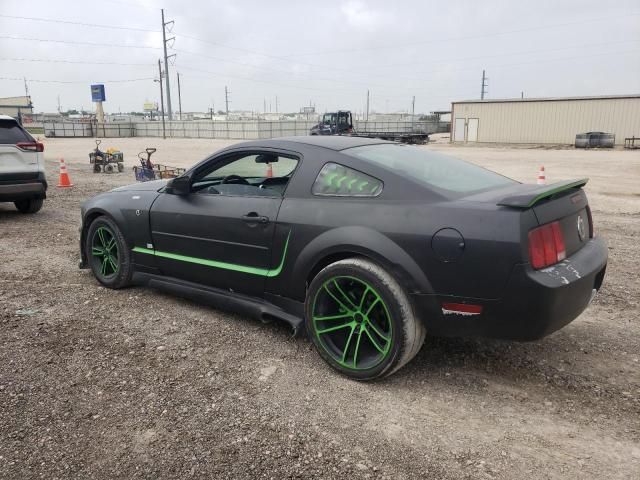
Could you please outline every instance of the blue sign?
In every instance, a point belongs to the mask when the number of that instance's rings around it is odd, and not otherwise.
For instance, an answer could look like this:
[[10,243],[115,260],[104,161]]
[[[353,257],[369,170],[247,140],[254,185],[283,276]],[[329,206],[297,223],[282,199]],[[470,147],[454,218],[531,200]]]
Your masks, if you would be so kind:
[[91,93],[92,101],[95,102],[101,102],[105,101],[106,97],[105,96],[105,89],[103,84],[97,84],[95,85],[91,85]]

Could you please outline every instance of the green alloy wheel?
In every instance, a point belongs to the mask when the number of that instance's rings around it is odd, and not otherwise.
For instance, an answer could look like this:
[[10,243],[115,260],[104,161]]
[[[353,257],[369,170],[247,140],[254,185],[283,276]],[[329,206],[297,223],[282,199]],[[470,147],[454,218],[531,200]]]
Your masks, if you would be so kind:
[[111,288],[120,288],[129,284],[132,272],[130,255],[130,251],[127,247],[126,242],[115,222],[108,217],[102,216],[96,219],[90,224],[86,236],[85,251],[87,260],[96,279],[105,286]]
[[307,294],[305,322],[311,339],[322,358],[335,369],[355,379],[368,380],[388,375],[402,367],[417,353],[424,340],[425,332],[422,322],[415,318],[409,299],[395,279],[380,266],[363,258],[352,258],[333,263],[321,270],[311,283]]
[[314,331],[318,341],[335,362],[346,368],[358,370],[366,369],[376,366],[386,358],[390,351],[393,330],[388,309],[378,292],[365,281],[349,276],[335,276],[326,280],[316,294],[313,307],[313,317]]
[[91,252],[92,258],[92,262],[97,265],[101,276],[106,279],[118,274],[119,268],[119,258],[117,241],[113,232],[107,226],[100,226],[94,231],[93,235]]

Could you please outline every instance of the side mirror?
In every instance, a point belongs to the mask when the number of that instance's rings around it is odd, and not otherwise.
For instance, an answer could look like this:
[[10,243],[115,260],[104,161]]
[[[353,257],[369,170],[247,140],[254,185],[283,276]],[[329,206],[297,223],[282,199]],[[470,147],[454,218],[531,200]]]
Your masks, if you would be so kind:
[[165,192],[169,194],[180,195],[188,195],[191,191],[191,180],[189,176],[184,176],[184,175],[172,179],[167,183],[166,187]]

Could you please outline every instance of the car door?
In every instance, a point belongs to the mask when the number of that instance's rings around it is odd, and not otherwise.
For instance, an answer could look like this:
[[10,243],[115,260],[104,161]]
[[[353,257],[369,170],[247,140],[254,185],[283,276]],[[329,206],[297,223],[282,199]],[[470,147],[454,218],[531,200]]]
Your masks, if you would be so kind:
[[272,152],[256,151],[245,151],[227,154],[212,160],[193,173],[191,192],[185,196],[162,192],[151,209],[150,224],[156,260],[163,274],[188,281],[254,296],[261,296],[269,270],[274,262],[272,248],[276,220],[286,186],[297,165],[298,159]]

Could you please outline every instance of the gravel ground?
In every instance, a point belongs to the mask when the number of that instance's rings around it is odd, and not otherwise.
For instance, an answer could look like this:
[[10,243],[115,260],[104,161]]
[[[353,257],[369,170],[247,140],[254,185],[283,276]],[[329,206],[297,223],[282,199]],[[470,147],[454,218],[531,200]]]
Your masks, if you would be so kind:
[[136,138],[107,140],[102,146],[120,146],[125,153],[127,172],[117,175],[91,174],[87,161],[92,139],[46,139],[47,174],[52,184],[57,183],[56,158],[63,154],[75,186],[71,189],[51,188],[44,208],[37,216],[20,216],[10,204],[0,204],[0,400],[0,478],[456,478],[640,478],[640,256],[640,154],[635,152],[491,147],[456,147],[443,143],[425,147],[447,151],[521,180],[535,181],[538,165],[545,164],[548,180],[586,176],[592,179],[587,187],[598,233],[608,239],[611,257],[603,289],[589,309],[568,327],[538,342],[522,343],[428,337],[420,353],[409,365],[385,381],[363,384],[342,378],[327,368],[305,338],[291,338],[287,328],[221,312],[144,288],[111,291],[100,287],[89,273],[78,270],[79,203],[94,194],[131,181],[135,154],[146,146],[158,146],[157,162],[187,166],[230,141],[166,140]]

